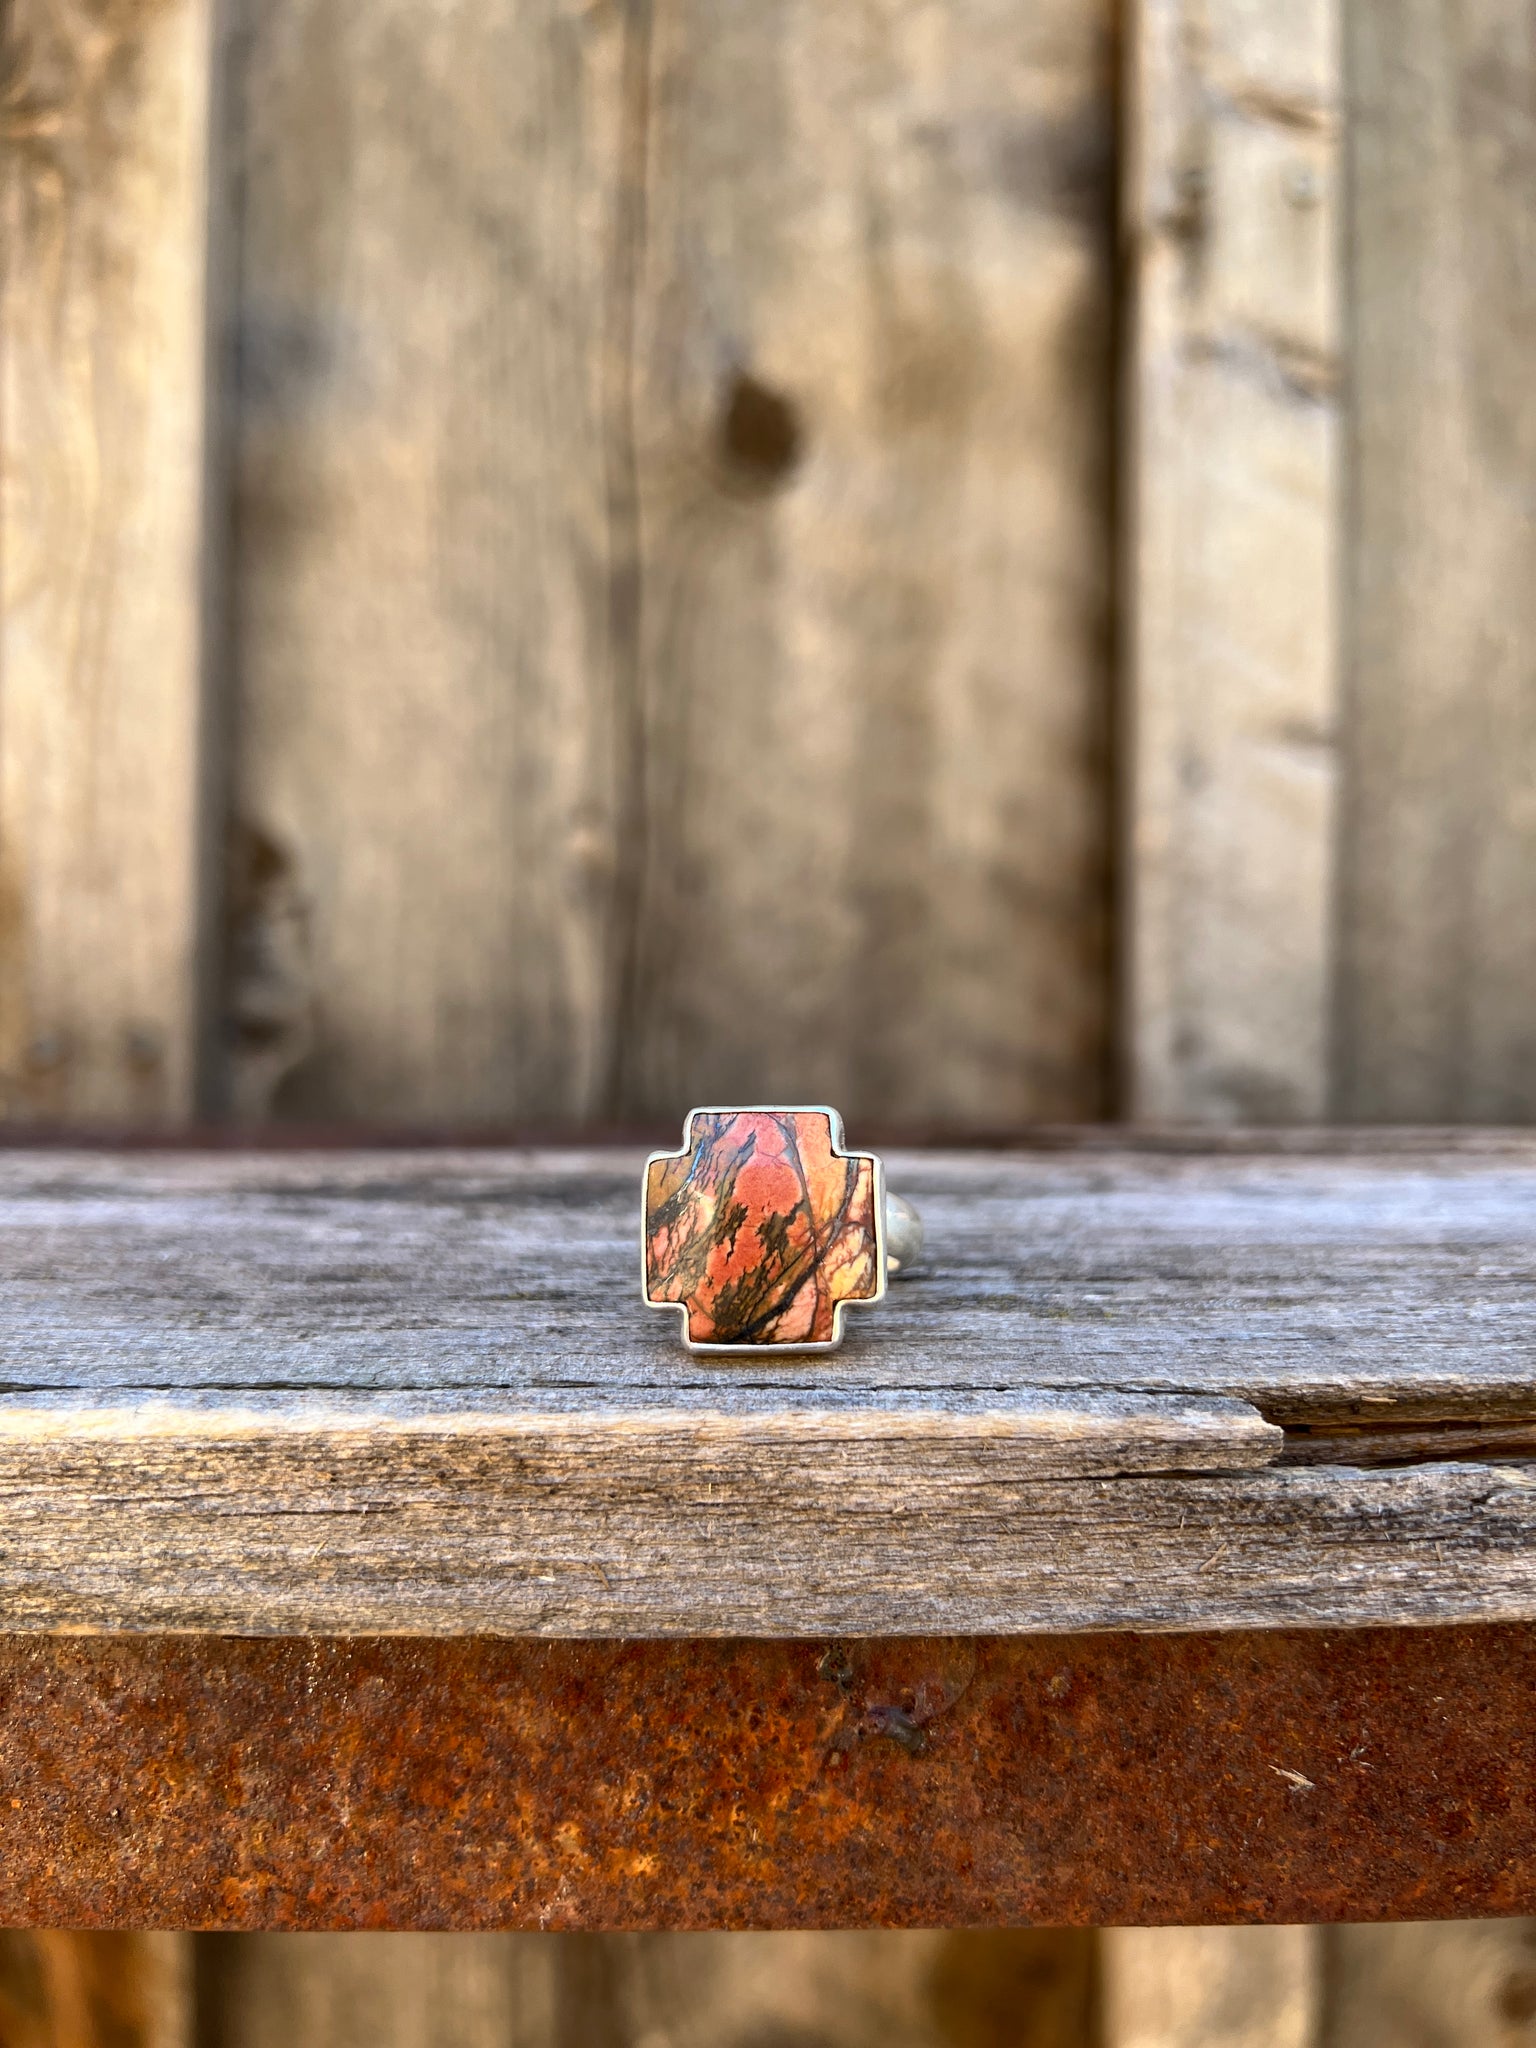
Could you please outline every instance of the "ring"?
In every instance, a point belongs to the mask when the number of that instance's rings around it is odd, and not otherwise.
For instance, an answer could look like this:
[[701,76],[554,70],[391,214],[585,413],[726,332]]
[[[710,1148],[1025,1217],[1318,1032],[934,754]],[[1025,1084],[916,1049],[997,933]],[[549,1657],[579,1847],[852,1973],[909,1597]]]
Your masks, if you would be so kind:
[[642,1297],[648,1305],[680,1312],[684,1341],[692,1351],[829,1350],[841,1343],[843,1311],[848,1304],[879,1301],[889,1274],[910,1272],[921,1254],[922,1226],[910,1204],[885,1192],[883,1162],[874,1154],[845,1150],[840,1115],[829,1107],[693,1108],[686,1117],[681,1150],[649,1155],[642,1184]]

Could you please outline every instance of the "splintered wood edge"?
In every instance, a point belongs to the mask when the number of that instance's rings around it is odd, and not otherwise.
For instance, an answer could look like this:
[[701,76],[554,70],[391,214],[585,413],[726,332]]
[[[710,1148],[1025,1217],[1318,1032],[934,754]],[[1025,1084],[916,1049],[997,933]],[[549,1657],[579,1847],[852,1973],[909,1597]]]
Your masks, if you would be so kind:
[[271,1443],[212,1445],[201,1459],[177,1442],[48,1446],[14,1444],[0,1459],[0,1627],[11,1631],[600,1637],[951,1634],[1350,1626],[1536,1619],[1536,1477],[1515,1468],[1455,1465],[1384,1472],[1278,1468],[1219,1475],[1074,1477],[910,1461],[897,1485],[878,1464],[827,1457],[767,1470],[751,1448],[707,1474],[696,1458],[650,1454],[640,1486],[632,1457],[537,1458],[518,1445],[457,1462],[397,1456],[395,1445],[298,1437],[274,1463]]
[[335,1454],[399,1460],[415,1446],[438,1457],[504,1451],[560,1459],[604,1453],[642,1457],[653,1451],[714,1462],[747,1452],[781,1454],[802,1463],[845,1449],[898,1460],[903,1453],[997,1457],[1007,1470],[1028,1469],[1038,1476],[1258,1468],[1276,1462],[1286,1434],[1241,1399],[1088,1394],[1079,1400],[1047,1391],[989,1408],[967,1409],[913,1404],[722,1409],[662,1405],[592,1412],[483,1410],[415,1411],[408,1398],[328,1413],[322,1406],[214,1406],[162,1400],[117,1404],[0,1406],[0,1468],[19,1452],[113,1456],[181,1451],[191,1462],[218,1457],[221,1450],[266,1450],[275,1458]]

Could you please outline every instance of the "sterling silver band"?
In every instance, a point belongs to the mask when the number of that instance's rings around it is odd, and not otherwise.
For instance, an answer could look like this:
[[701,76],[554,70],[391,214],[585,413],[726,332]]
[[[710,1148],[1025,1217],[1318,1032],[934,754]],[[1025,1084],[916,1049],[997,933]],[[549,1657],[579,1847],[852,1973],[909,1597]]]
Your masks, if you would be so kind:
[[885,1196],[885,1245],[887,1273],[893,1277],[908,1277],[920,1265],[924,1239],[924,1232],[921,1218],[912,1204],[903,1197],[887,1189]]

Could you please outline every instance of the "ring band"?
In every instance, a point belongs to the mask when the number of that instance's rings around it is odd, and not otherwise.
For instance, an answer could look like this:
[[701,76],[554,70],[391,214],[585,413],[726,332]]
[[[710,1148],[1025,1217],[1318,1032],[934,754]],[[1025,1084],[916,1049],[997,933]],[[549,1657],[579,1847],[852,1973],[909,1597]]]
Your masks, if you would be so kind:
[[910,1204],[885,1192],[883,1163],[875,1154],[844,1149],[841,1117],[827,1106],[696,1107],[686,1119],[681,1150],[648,1157],[642,1185],[642,1296],[648,1305],[678,1311],[689,1350],[759,1354],[766,1348],[795,1351],[830,1350],[842,1341],[844,1308],[882,1298],[889,1274],[910,1272],[921,1252],[922,1226]]
[[910,1201],[886,1189],[884,1201],[886,1269],[890,1277],[908,1277],[920,1264],[924,1240],[924,1230],[920,1215]]

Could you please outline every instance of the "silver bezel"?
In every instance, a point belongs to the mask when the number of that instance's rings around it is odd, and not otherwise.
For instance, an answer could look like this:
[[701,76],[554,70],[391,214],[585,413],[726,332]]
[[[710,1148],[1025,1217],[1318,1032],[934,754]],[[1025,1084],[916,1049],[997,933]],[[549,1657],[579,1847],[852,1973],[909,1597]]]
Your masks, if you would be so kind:
[[[841,1113],[826,1104],[763,1104],[755,1105],[704,1105],[691,1108],[684,1121],[682,1146],[674,1151],[656,1150],[647,1155],[642,1176],[640,1250],[640,1285],[642,1302],[654,1310],[675,1311],[679,1319],[683,1344],[690,1353],[764,1357],[833,1351],[840,1346],[844,1338],[843,1318],[845,1309],[872,1306],[884,1298],[888,1280],[886,1243],[884,1163],[878,1154],[846,1148]],[[693,1150],[692,1132],[696,1116],[737,1114],[824,1115],[828,1118],[833,1157],[870,1160],[873,1166],[877,1288],[870,1297],[835,1302],[833,1312],[833,1336],[828,1340],[798,1343],[697,1343],[689,1337],[687,1303],[655,1300],[648,1292],[647,1247],[647,1195],[651,1165],[687,1157]]]

